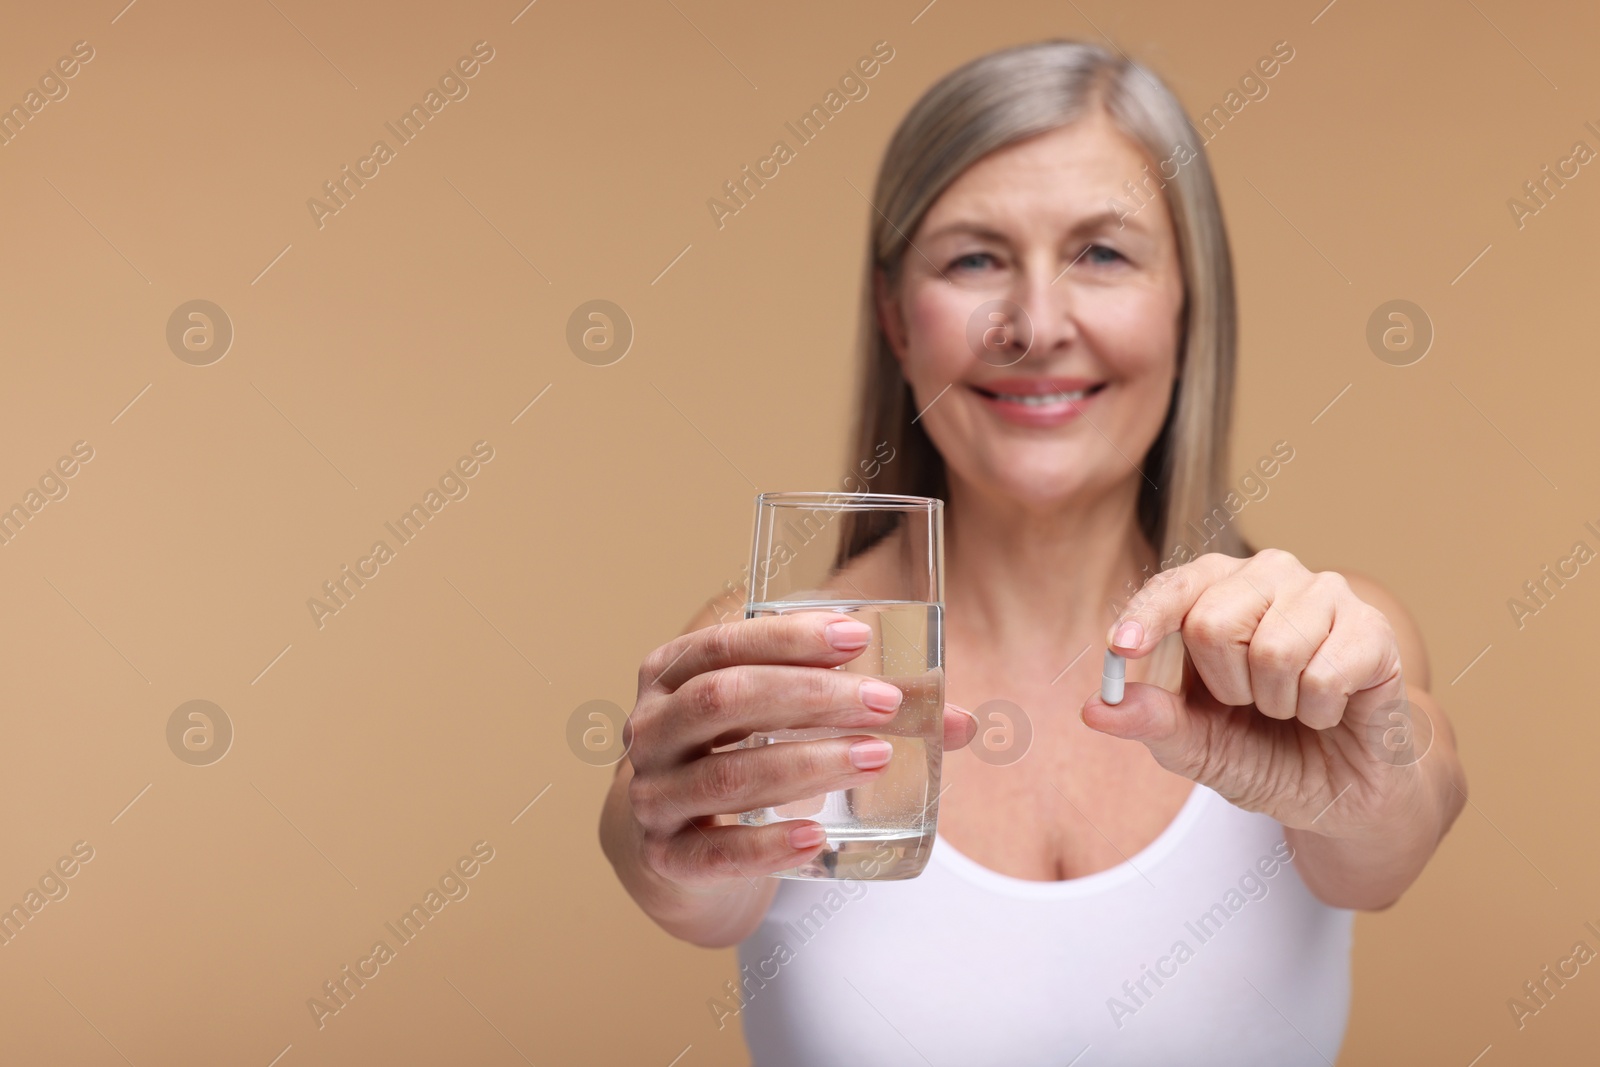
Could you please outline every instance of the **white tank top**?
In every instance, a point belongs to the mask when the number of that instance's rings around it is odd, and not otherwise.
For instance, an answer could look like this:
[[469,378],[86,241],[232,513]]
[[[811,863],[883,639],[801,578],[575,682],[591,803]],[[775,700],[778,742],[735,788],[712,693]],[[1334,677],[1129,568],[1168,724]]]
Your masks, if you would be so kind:
[[1352,911],[1323,905],[1304,885],[1278,822],[1234,807],[1208,787],[1195,785],[1175,820],[1149,846],[1113,868],[1075,879],[1045,882],[1013,878],[982,866],[938,838],[922,876],[901,882],[783,880],[764,922],[739,948],[741,990],[730,988],[709,1006],[720,1027],[741,1022],[755,1067],[832,1067],[837,1064],[920,1067],[1149,1065],[1322,1066],[1337,1061],[1349,1009]]

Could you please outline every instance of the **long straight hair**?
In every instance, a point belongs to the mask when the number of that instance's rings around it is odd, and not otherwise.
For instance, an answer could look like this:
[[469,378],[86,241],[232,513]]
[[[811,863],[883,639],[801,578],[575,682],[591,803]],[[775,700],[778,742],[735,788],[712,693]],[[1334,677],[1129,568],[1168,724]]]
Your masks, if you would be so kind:
[[[1143,459],[1137,521],[1164,568],[1186,562],[1206,550],[1237,556],[1253,554],[1223,506],[1235,368],[1236,310],[1231,256],[1221,210],[1202,141],[1174,94],[1147,69],[1089,42],[1051,41],[1012,47],[982,56],[945,75],[921,97],[902,120],[886,149],[874,188],[868,255],[861,297],[860,360],[852,455],[869,455],[884,440],[895,449],[874,491],[949,499],[945,460],[914,417],[915,401],[881,326],[874,298],[874,274],[880,270],[893,288],[913,235],[936,198],[968,167],[996,150],[1070,124],[1101,108],[1148,156],[1153,184],[1164,192],[1175,230],[1185,292],[1176,377],[1164,425]],[[851,512],[846,514],[836,563],[841,566],[890,532],[883,513]]]

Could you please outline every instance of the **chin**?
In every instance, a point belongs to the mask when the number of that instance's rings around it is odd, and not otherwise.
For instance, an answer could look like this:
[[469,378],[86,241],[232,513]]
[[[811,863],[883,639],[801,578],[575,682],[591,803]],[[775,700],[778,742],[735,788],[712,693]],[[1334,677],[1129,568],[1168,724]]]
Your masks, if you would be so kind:
[[983,479],[990,492],[1029,507],[1043,510],[1055,508],[1081,494],[1087,486],[1082,468],[1063,464],[1058,457],[1050,463],[1019,463],[1005,464]]

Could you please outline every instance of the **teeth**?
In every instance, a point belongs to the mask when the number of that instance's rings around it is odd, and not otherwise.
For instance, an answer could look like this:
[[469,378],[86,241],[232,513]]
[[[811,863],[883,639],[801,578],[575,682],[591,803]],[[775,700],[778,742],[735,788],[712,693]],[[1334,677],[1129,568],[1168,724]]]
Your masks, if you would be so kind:
[[1077,390],[1077,391],[1032,395],[996,394],[1002,399],[1012,402],[1032,406],[1041,406],[1071,400],[1083,400],[1088,394],[1089,390]]

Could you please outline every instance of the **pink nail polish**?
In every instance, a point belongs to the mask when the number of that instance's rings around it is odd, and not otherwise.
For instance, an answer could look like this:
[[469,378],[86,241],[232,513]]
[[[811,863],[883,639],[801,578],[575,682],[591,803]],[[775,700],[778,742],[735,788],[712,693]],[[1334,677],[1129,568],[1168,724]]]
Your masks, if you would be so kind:
[[825,637],[831,647],[837,650],[851,650],[863,648],[868,644],[871,638],[872,630],[870,626],[862,622],[853,620],[846,620],[829,624],[825,629]]
[[1127,649],[1136,649],[1143,641],[1143,629],[1142,624],[1135,620],[1129,620],[1121,625],[1117,630],[1114,636],[1113,642],[1116,646]]
[[850,746],[849,757],[852,764],[859,769],[866,770],[882,767],[888,763],[892,755],[892,746],[886,741],[874,739],[857,742]]
[[826,831],[821,827],[814,824],[809,824],[790,831],[788,835],[788,840],[792,848],[799,850],[809,849],[823,842],[826,838]]
[[870,709],[884,712],[894,711],[901,703],[904,694],[899,688],[888,683],[870,679],[862,682],[859,689],[859,700]]

